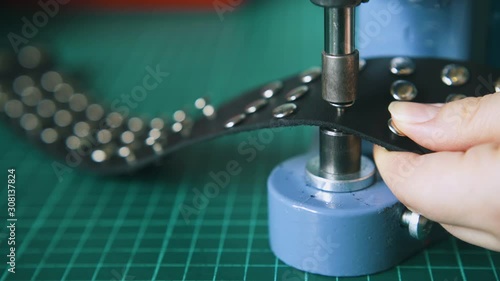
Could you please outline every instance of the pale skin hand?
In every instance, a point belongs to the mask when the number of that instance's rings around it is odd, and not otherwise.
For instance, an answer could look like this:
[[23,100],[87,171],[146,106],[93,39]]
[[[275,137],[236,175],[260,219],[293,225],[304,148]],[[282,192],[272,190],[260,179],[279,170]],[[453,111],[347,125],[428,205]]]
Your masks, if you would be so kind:
[[473,244],[496,251],[500,251],[500,92],[479,98],[468,98],[443,105],[439,104],[428,105],[405,102],[393,102],[389,108],[396,127],[417,143],[435,152],[427,155],[419,155],[407,152],[389,152],[380,146],[375,146],[374,155],[377,166],[383,178],[396,197],[411,210],[419,213],[430,219],[439,223],[453,235],[460,239]]

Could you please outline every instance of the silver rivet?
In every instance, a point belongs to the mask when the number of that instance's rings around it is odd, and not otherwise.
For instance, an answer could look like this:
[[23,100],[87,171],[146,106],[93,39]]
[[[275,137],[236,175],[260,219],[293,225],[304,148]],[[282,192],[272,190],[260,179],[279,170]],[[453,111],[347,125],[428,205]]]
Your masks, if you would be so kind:
[[21,95],[25,89],[29,87],[33,87],[35,83],[31,77],[26,75],[21,75],[16,78],[13,83],[13,89],[16,94]]
[[89,124],[81,121],[81,122],[76,123],[73,128],[73,133],[77,136],[81,138],[84,138],[90,135],[90,130],[91,128]]
[[392,119],[391,117],[388,121],[388,126],[391,132],[401,137],[405,137],[406,135],[401,131],[397,128]]
[[137,117],[133,117],[128,120],[128,126],[129,130],[135,133],[142,131],[144,127],[144,123],[142,119]]
[[[145,140],[145,144],[151,147],[155,153],[155,154],[160,155],[163,151],[163,145],[162,143],[157,141],[158,140],[151,137],[150,137]],[[165,141],[164,139],[163,141]]]
[[135,138],[135,136],[133,132],[129,131],[126,131],[121,134],[120,138],[122,142],[122,143],[126,144],[130,144],[134,142]]
[[106,124],[111,128],[117,128],[121,126],[123,122],[123,117],[120,113],[116,112],[112,112],[106,116]]
[[496,93],[500,92],[500,78],[498,78],[495,82],[495,91]]
[[360,58],[359,61],[359,70],[360,72],[364,70],[366,66],[367,62],[365,59]]
[[294,113],[297,109],[297,106],[293,103],[285,103],[273,109],[273,115],[274,117],[280,119],[289,116]]
[[86,110],[86,117],[91,121],[99,121],[104,115],[104,110],[101,105],[96,104],[92,104],[88,106]]
[[56,130],[52,128],[47,128],[42,131],[40,136],[42,141],[43,142],[47,144],[51,144],[57,141],[58,137],[58,134]]
[[71,85],[64,83],[57,85],[54,90],[54,96],[57,101],[63,103],[68,103],[71,97],[74,93],[73,87]]
[[228,129],[236,126],[245,120],[246,116],[245,114],[241,114],[234,116],[227,120],[224,126],[224,127]]
[[209,104],[208,98],[202,97],[197,99],[196,99],[194,104],[197,109],[201,110],[206,106]]
[[25,105],[33,107],[38,105],[42,98],[42,94],[40,90],[38,88],[34,87],[29,87],[23,90],[21,99]]
[[36,115],[35,115],[31,113],[27,113],[22,116],[20,120],[20,124],[23,129],[27,131],[32,131],[38,128],[40,124],[39,120]]
[[390,90],[391,94],[394,98],[395,99],[399,101],[411,101],[415,99],[418,93],[416,86],[412,83],[408,81],[404,80],[398,80],[393,83]]
[[50,92],[54,92],[56,86],[62,83],[63,83],[63,81],[62,77],[58,72],[54,71],[49,71],[45,73],[44,73],[41,78],[41,84],[43,89]]
[[178,110],[175,112],[174,113],[173,117],[176,122],[182,122],[186,120],[187,116],[186,112],[182,110]]
[[261,93],[261,94],[263,97],[268,99],[273,97],[274,96],[283,88],[283,83],[280,81],[277,81],[270,83],[262,88]]
[[54,122],[57,126],[62,127],[66,127],[71,124],[73,118],[70,112],[66,110],[58,110],[54,115]]
[[101,130],[97,133],[97,138],[98,142],[102,144],[106,144],[110,142],[112,139],[112,134],[109,130],[105,129]]
[[470,75],[469,71],[466,67],[454,64],[450,64],[450,65],[445,66],[441,74],[441,78],[444,83],[449,86],[459,86],[463,85],[469,81]]
[[401,76],[405,76],[413,74],[416,68],[415,63],[410,58],[406,57],[397,57],[392,59],[390,65],[390,69],[393,74]]
[[309,91],[309,87],[305,86],[300,86],[294,89],[287,93],[285,97],[287,101],[294,101],[302,97]]
[[210,119],[211,119],[215,118],[216,112],[214,106],[210,105],[206,105],[202,110],[203,115]]
[[320,77],[322,72],[320,67],[313,67],[301,73],[299,76],[302,83],[310,83],[314,81]]
[[91,157],[94,162],[101,163],[105,161],[108,157],[107,153],[103,150],[99,150],[101,149],[97,150],[94,150],[91,155]]
[[80,112],[84,111],[87,107],[88,103],[87,98],[85,95],[78,93],[73,95],[72,95],[69,100],[69,107],[75,112]]
[[184,126],[183,127],[182,123],[178,122],[175,122],[172,126],[172,130],[174,133],[178,133],[182,131]]
[[18,100],[10,100],[6,102],[4,108],[6,113],[8,117],[13,118],[18,118],[22,116],[24,111],[24,107],[22,103]]
[[65,142],[67,148],[71,150],[76,150],[81,147],[82,143],[81,139],[75,136],[71,136],[67,138]]
[[265,107],[268,103],[269,102],[265,99],[260,99],[253,102],[252,102],[245,107],[245,113],[250,114],[252,114],[256,112]]
[[447,103],[460,100],[467,98],[467,96],[462,94],[452,94],[448,95],[445,102]]
[[153,118],[150,122],[150,126],[152,129],[156,129],[161,130],[165,127],[165,121],[163,119],[159,118]]
[[18,56],[18,60],[20,65],[25,68],[29,69],[33,69],[37,68],[40,64],[42,60],[42,55],[41,51],[37,48],[32,46],[26,46],[19,51]]
[[154,129],[156,128],[152,129],[151,129],[148,134],[149,137],[155,140],[159,139],[162,135],[161,131],[158,129]]
[[119,156],[126,159],[127,163],[130,163],[128,164],[135,162],[136,159],[134,154],[130,148],[125,146],[118,149],[118,156]]
[[38,103],[36,111],[37,111],[38,115],[42,117],[43,118],[48,118],[53,117],[57,109],[55,103],[51,100],[43,100]]

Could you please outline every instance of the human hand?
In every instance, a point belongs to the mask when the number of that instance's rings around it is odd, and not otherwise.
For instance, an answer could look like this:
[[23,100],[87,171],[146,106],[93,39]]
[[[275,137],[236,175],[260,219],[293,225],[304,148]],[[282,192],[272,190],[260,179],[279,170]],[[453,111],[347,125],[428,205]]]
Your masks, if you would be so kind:
[[479,98],[468,98],[446,104],[421,104],[405,102],[394,102],[389,107],[395,126],[407,136],[420,145],[437,152],[425,155],[419,155],[407,152],[390,152],[376,145],[374,151],[375,160],[382,177],[397,198],[411,210],[441,224],[451,234],[464,241],[496,251],[500,251],[500,92]]

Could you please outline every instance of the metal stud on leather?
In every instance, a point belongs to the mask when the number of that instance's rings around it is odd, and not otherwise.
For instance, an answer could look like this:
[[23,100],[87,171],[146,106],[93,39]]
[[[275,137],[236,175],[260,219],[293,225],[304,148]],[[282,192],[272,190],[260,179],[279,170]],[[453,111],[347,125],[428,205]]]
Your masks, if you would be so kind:
[[[158,159],[182,147],[223,135],[278,126],[317,126],[339,130],[357,135],[369,141],[383,146],[390,150],[409,151],[423,154],[431,151],[419,146],[406,137],[397,135],[388,126],[390,115],[386,107],[395,100],[394,84],[402,78],[393,71],[395,61],[391,58],[383,58],[364,60],[363,69],[360,73],[358,98],[353,106],[338,116],[336,109],[321,99],[321,81],[317,68],[312,68],[289,78],[273,81],[237,96],[218,109],[214,109],[206,99],[196,101],[196,106],[203,114],[198,120],[192,120],[186,116],[184,111],[175,112],[172,124],[157,117],[150,121],[131,116],[125,120],[118,112],[110,112],[67,82],[72,80],[57,72],[44,51],[28,48],[24,53],[36,53],[42,56],[36,65],[18,57],[16,63],[0,73],[0,113],[15,129],[62,159],[72,152],[82,155],[82,166],[100,173],[127,173],[154,162]],[[411,95],[413,101],[424,103],[443,103],[455,99],[457,95],[478,96],[495,92],[495,82],[490,85],[486,81],[499,81],[500,71],[471,63],[437,59],[412,59],[412,67],[415,71],[406,75],[404,80],[418,89],[418,95]],[[1,63],[16,61],[11,58],[2,58]],[[293,110],[286,106],[292,101],[294,106]],[[448,83],[457,77],[459,83]],[[303,92],[296,89],[308,89]],[[442,77],[452,77],[447,80]]]

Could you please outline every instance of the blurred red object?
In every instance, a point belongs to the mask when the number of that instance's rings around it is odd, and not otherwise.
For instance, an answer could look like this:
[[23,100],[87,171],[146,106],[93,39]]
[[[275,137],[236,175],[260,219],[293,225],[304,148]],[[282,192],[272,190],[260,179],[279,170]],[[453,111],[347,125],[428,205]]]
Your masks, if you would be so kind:
[[244,2],[244,0],[26,0],[22,1],[16,0],[7,0],[8,3],[16,7],[36,8],[38,6],[46,6],[52,4],[52,3],[63,6],[90,9],[121,10],[153,10],[162,9],[169,10],[186,9],[193,10],[201,9],[228,8],[238,6]]

